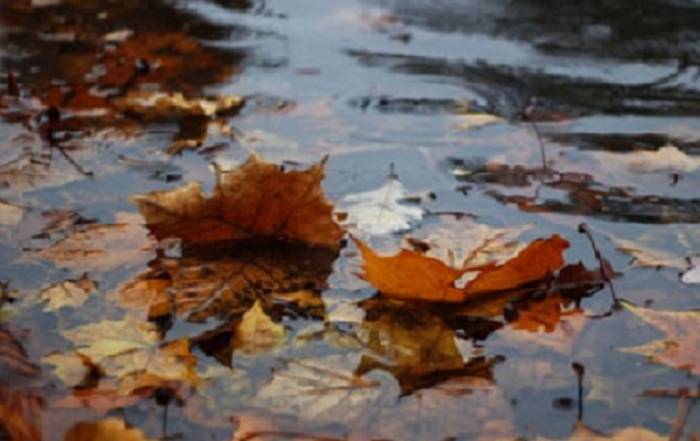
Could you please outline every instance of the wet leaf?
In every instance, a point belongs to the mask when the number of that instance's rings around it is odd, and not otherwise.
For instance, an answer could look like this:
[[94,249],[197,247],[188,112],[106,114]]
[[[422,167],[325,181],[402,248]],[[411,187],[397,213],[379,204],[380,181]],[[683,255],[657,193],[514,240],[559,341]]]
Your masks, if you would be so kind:
[[351,194],[344,197],[341,204],[342,208],[347,214],[346,225],[354,226],[363,233],[371,235],[384,235],[409,229],[423,218],[423,208],[402,204],[401,200],[407,198],[406,190],[398,179],[390,178],[385,184],[377,189],[361,193]]
[[630,255],[634,258],[632,265],[638,267],[666,267],[686,269],[685,259],[667,252],[656,250],[634,241],[614,237],[610,237],[613,242],[620,251]]
[[664,364],[677,369],[685,370],[695,375],[700,375],[700,335],[697,331],[700,327],[700,311],[658,311],[634,306],[630,304],[625,304],[625,308],[642,320],[664,334],[662,338],[640,346],[620,349],[624,352],[639,354],[647,357],[651,362]]
[[696,284],[700,283],[700,257],[693,257],[689,259],[691,268],[682,274],[681,280],[685,283],[690,284]]
[[602,163],[607,165],[616,163],[626,165],[629,170],[634,173],[684,172],[691,172],[700,168],[700,158],[692,157],[677,147],[672,145],[665,145],[654,151],[638,151],[631,154],[627,154],[599,153]]
[[490,125],[504,122],[504,119],[496,115],[485,113],[465,113],[454,118],[454,122],[451,128],[456,131],[461,131],[474,129]]
[[73,426],[65,435],[64,441],[149,441],[142,431],[138,429],[128,427],[122,419],[116,418],[108,418],[97,422],[79,423]]
[[70,307],[75,308],[80,307],[97,288],[96,283],[89,278],[85,273],[80,279],[74,280],[67,280],[54,284],[43,290],[39,294],[39,298],[46,303],[45,310],[58,310],[64,307]]
[[[577,423],[572,433],[568,439],[570,441],[604,441],[608,440],[615,441],[665,441],[667,438],[647,429],[636,427],[629,427],[620,430],[611,435],[606,435],[591,429],[582,423]],[[538,441],[547,441],[543,438],[537,438]]]
[[325,198],[321,185],[324,172],[324,161],[305,171],[284,171],[254,155],[237,169],[217,172],[217,184],[211,197],[205,197],[199,183],[192,183],[171,191],[156,192],[131,198],[139,207],[150,231],[159,239],[173,237],[181,239],[185,245],[198,245],[216,242],[250,240],[265,238],[277,239],[336,249],[344,231],[332,220],[332,206]]
[[[417,299],[440,302],[460,302],[486,294],[500,291],[504,291],[544,279],[560,268],[564,263],[562,253],[569,243],[556,234],[548,239],[539,239],[532,242],[515,257],[500,265],[486,265],[476,269],[450,267],[438,260],[412,251],[402,250],[398,255],[387,257],[379,256],[359,240],[354,240],[362,254],[364,265],[363,277],[385,296],[404,299]],[[456,282],[467,273],[472,273],[473,278],[462,288],[456,288]]]
[[18,225],[21,221],[26,207],[0,199],[0,226],[13,226]]
[[0,385],[6,381],[15,382],[17,378],[22,377],[32,378],[38,376],[40,370],[29,358],[22,344],[15,338],[11,332],[0,327]]
[[268,315],[263,311],[260,301],[256,301],[252,307],[243,315],[241,321],[237,325],[234,340],[235,347],[242,352],[246,354],[254,354],[262,352],[266,352],[281,344],[285,335],[285,327],[272,321]]
[[[165,380],[177,380],[190,381],[194,383],[198,381],[195,370],[196,359],[190,352],[188,340],[184,339],[160,343],[160,332],[154,324],[131,319],[123,320],[103,320],[60,332],[61,335],[75,345],[75,349],[67,354],[53,354],[44,358],[44,362],[56,366],[55,374],[61,375],[67,372],[75,372],[75,368],[65,368],[66,363],[71,363],[71,352],[84,365],[83,357],[87,358],[92,364],[99,367],[105,375],[113,377],[122,381],[130,375],[150,374]],[[76,376],[70,375],[60,379],[73,387]]]
[[43,399],[35,394],[3,387],[0,387],[0,435],[9,436],[9,440],[36,441],[40,441],[43,439],[42,434],[42,412],[44,405]]
[[29,253],[29,257],[38,256],[54,263],[58,266],[80,270],[106,271],[145,260],[153,251],[155,245],[148,235],[148,231],[128,213],[120,213],[117,217],[117,222],[110,224],[77,224],[62,237],[51,242],[42,249],[40,245],[35,248],[33,253]]
[[236,111],[244,104],[244,98],[237,96],[222,96],[211,98],[188,99],[181,93],[173,93],[151,92],[141,91],[143,92],[132,92],[114,101],[116,108],[122,112],[134,114],[144,118],[153,119],[176,118],[187,116],[200,116],[211,117]]

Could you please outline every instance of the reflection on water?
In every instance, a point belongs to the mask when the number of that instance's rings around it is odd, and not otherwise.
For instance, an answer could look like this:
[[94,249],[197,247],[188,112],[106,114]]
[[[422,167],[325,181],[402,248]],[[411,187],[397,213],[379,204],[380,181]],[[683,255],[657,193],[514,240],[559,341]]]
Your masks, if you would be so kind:
[[[687,310],[700,307],[697,290],[678,281],[686,258],[699,253],[700,115],[698,52],[700,5],[689,0],[624,2],[361,0],[348,1],[232,0],[154,1],[8,0],[0,8],[0,367],[0,439],[61,440],[98,427],[127,431],[121,420],[87,424],[108,417],[123,419],[153,439],[318,439],[467,440],[564,438],[587,429],[579,421],[609,433],[635,425],[666,435],[675,417],[676,400],[639,399],[642,389],[694,386],[698,379],[680,370],[642,364],[640,357],[610,349],[648,342],[656,332],[611,306],[610,289],[631,302],[664,309]],[[469,216],[492,228],[533,227],[527,240],[559,233],[572,244],[564,259],[569,264],[549,280],[459,305],[441,306],[384,299],[356,276],[360,261],[352,244],[334,250],[285,244],[188,249],[168,240],[155,244],[128,197],[193,181],[211,182],[210,167],[233,168],[255,151],[289,171],[329,155],[323,189],[332,201],[384,186],[387,175],[401,181],[425,215],[413,246],[433,244],[431,232],[452,228],[444,218]],[[78,307],[53,308],[40,302],[49,292]],[[583,221],[592,226],[595,253],[576,227]],[[687,428],[700,431],[697,405],[688,414]],[[399,235],[373,238],[386,247],[399,246]],[[80,280],[93,283],[90,293],[75,291]],[[621,251],[615,240],[640,241]]]

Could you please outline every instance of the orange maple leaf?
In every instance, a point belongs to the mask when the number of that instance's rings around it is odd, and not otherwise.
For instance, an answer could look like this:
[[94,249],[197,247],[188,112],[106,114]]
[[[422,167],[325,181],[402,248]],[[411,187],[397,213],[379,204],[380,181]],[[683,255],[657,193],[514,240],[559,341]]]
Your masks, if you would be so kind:
[[[398,255],[386,257],[380,256],[360,241],[353,238],[361,253],[364,261],[364,272],[361,276],[376,288],[382,294],[391,298],[422,300],[438,302],[460,302],[489,293],[508,290],[546,278],[561,267],[564,262],[562,254],[569,244],[566,240],[556,234],[547,239],[539,239],[532,242],[515,257],[500,265],[488,265],[477,268],[455,268],[448,266],[441,261],[412,251],[402,250]],[[456,286],[457,282],[464,274],[478,270],[477,276],[462,288]]]
[[200,184],[195,182],[170,191],[159,191],[132,197],[146,221],[147,226],[157,239],[180,238],[185,245],[198,245],[217,242],[263,239],[273,239],[331,248],[337,248],[344,231],[332,218],[333,206],[324,196],[321,184],[324,174],[325,159],[304,171],[284,171],[278,166],[266,162],[256,155],[252,155],[244,164],[230,171],[217,170],[217,183],[212,196],[208,198],[204,195]]

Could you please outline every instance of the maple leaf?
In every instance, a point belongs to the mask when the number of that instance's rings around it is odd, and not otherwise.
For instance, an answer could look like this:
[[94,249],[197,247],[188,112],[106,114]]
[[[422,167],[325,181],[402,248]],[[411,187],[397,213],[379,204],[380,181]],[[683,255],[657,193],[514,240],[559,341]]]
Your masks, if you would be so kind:
[[[360,250],[364,261],[364,271],[362,276],[385,296],[402,299],[412,299],[442,302],[462,302],[468,299],[499,291],[504,291],[544,279],[560,268],[564,264],[562,254],[568,246],[568,242],[556,234],[548,239],[539,239],[532,242],[515,257],[500,265],[488,265],[477,268],[452,268],[439,260],[405,249],[395,256],[383,257],[378,255],[358,239],[353,239]],[[457,288],[456,284],[461,277],[470,272],[476,276],[462,288]]]
[[116,418],[108,418],[94,422],[84,422],[78,423],[66,432],[64,441],[149,441],[142,431],[138,429],[128,427],[122,419]]
[[284,171],[278,166],[266,162],[253,154],[246,162],[236,169],[228,171],[217,171],[217,183],[212,196],[206,198],[199,183],[194,182],[171,191],[154,192],[132,198],[145,218],[148,229],[159,239],[173,237],[181,239],[185,245],[197,245],[217,242],[249,240],[268,238],[331,248],[337,248],[344,231],[332,219],[333,206],[325,199],[321,185],[324,169],[325,160],[304,171]]
[[196,359],[190,352],[188,339],[183,339],[160,343],[161,333],[154,324],[131,319],[123,320],[106,320],[59,332],[63,337],[75,344],[75,350],[67,353],[57,353],[44,357],[43,362],[56,366],[55,374],[68,385],[75,385],[76,376],[74,371],[79,370],[79,365],[85,367],[85,357],[93,365],[98,366],[105,375],[123,380],[131,375],[138,375],[145,372],[166,380],[181,380],[197,383],[198,379],[195,372]]
[[685,370],[695,375],[700,375],[700,335],[698,331],[700,327],[700,311],[659,311],[638,307],[625,303],[625,308],[648,324],[656,328],[664,334],[664,338],[636,347],[620,349],[625,352],[643,355],[653,362],[667,365],[677,369]]

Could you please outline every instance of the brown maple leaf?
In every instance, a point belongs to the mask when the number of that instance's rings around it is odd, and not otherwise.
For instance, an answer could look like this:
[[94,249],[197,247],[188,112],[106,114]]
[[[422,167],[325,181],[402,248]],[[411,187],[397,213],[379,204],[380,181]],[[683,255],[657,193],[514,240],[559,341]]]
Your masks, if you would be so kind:
[[[532,242],[515,257],[500,265],[486,265],[475,268],[457,268],[449,267],[441,261],[412,251],[403,250],[395,256],[381,257],[359,240],[353,239],[360,250],[364,261],[364,272],[361,276],[378,289],[381,294],[391,298],[424,300],[438,302],[460,302],[486,294],[512,289],[547,278],[564,264],[562,253],[568,246],[568,242],[556,234],[547,239],[539,239]],[[475,277],[462,288],[456,286],[460,278],[468,273],[474,273]]]
[[622,349],[622,351],[646,356],[650,361],[663,364],[679,369],[685,370],[695,375],[700,375],[700,335],[698,331],[700,327],[700,311],[657,311],[625,304],[626,309],[648,324],[656,328],[664,334],[664,338],[656,340],[640,346]]
[[218,242],[264,239],[273,239],[331,248],[338,248],[343,231],[332,218],[333,207],[325,198],[321,185],[324,172],[325,159],[305,171],[284,171],[279,166],[268,163],[256,155],[252,155],[242,166],[229,171],[217,170],[217,183],[212,196],[207,198],[202,191],[201,185],[195,182],[170,191],[161,191],[133,197],[145,219],[149,230],[159,239],[178,237],[186,245],[198,245]]

